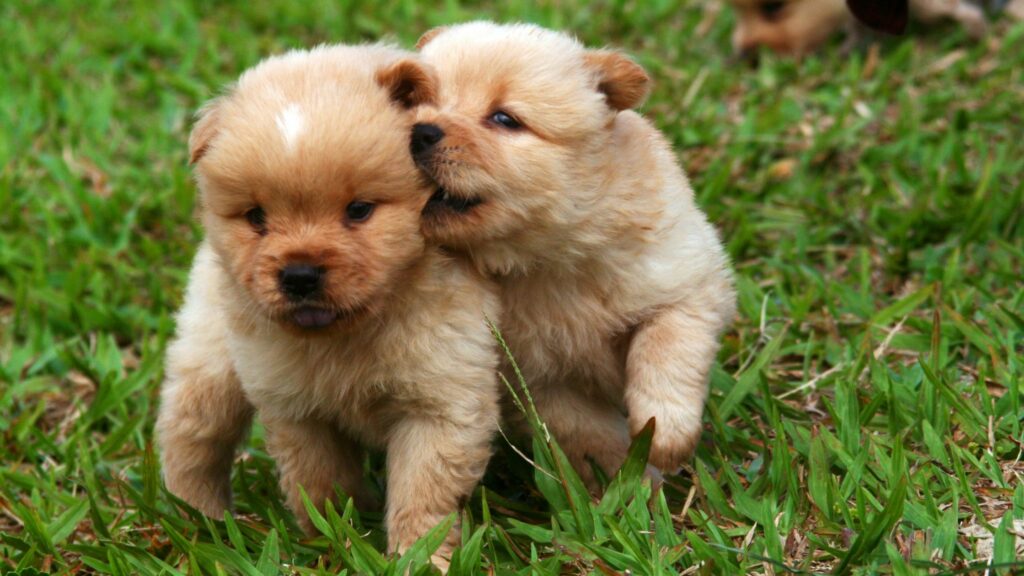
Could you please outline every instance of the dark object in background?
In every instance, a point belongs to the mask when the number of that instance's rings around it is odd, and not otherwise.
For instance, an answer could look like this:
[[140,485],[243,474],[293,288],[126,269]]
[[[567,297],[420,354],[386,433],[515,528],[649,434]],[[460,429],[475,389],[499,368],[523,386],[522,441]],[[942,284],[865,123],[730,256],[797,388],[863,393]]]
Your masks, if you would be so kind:
[[909,14],[908,0],[847,0],[847,6],[855,17],[863,24],[869,28],[895,35],[899,35],[904,33],[908,24]]

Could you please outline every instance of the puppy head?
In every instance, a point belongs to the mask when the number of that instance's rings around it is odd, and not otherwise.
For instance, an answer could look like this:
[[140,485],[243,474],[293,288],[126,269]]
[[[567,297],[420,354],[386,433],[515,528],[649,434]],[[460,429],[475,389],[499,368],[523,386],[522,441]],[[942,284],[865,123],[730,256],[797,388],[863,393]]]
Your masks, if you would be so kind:
[[440,79],[437,103],[419,108],[410,146],[417,164],[439,185],[424,211],[424,232],[429,239],[454,247],[473,248],[484,244],[499,250],[502,242],[571,223],[570,213],[584,203],[576,196],[584,181],[594,180],[593,166],[605,157],[617,113],[641,105],[648,93],[651,81],[642,67],[620,53],[608,50],[588,50],[570,36],[529,25],[500,25],[476,22],[428,32],[419,43],[423,59],[437,70]]
[[738,55],[751,58],[758,49],[764,47],[783,55],[800,56],[810,52],[824,42],[848,20],[849,12],[843,0],[728,0],[735,10],[737,21],[732,37],[733,48]]
[[243,75],[231,92],[205,106],[190,138],[190,154],[200,186],[203,221],[210,241],[248,313],[271,318],[291,331],[306,334],[349,325],[354,318],[376,311],[424,250],[419,215],[432,190],[408,156],[408,135],[414,120],[412,108],[434,97],[434,74],[413,56],[381,45],[356,47],[322,47],[268,59]]

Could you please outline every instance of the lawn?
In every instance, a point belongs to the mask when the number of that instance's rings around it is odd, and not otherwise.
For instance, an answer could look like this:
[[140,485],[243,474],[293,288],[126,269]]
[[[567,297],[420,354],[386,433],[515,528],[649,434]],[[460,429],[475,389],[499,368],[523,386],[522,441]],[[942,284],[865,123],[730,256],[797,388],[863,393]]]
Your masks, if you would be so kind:
[[701,205],[720,228],[737,269],[740,311],[713,372],[704,439],[691,466],[655,496],[639,480],[645,439],[602,501],[589,501],[573,478],[551,472],[558,450],[539,442],[532,455],[539,471],[501,440],[487,477],[463,511],[464,535],[452,574],[811,574],[943,574],[1024,571],[1024,537],[1024,435],[1024,25],[999,21],[988,40],[974,44],[953,26],[921,31],[843,56],[837,44],[800,63],[765,57],[757,71],[736,66],[729,56],[730,11],[704,10],[704,1],[446,3],[432,8],[409,0],[278,2],[12,1],[0,3],[0,574],[286,574],[422,572],[431,541],[399,560],[384,556],[380,515],[330,509],[319,522],[324,535],[307,539],[284,508],[259,429],[235,465],[236,516],[222,521],[206,521],[164,491],[151,438],[165,351],[199,231],[185,146],[193,112],[259,58],[297,46],[390,38],[408,47],[431,26],[475,18],[526,20],[572,31],[590,45],[621,45],[648,67],[658,85],[644,112],[669,136],[693,181]]

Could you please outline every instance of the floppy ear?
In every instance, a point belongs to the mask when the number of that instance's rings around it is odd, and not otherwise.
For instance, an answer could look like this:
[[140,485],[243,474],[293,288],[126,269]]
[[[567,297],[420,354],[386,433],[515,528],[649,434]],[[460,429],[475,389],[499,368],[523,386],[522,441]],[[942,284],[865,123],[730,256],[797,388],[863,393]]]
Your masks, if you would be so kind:
[[611,50],[592,50],[587,52],[585,58],[587,66],[596,71],[599,79],[597,89],[605,95],[609,106],[619,111],[635,108],[644,102],[649,93],[652,82],[646,70],[623,53]]
[[202,107],[197,114],[198,119],[194,125],[189,138],[189,163],[194,164],[207,152],[212,140],[219,132],[219,117],[220,99],[214,99]]
[[420,37],[415,46],[415,50],[420,50],[437,36],[447,30],[448,26],[438,26],[427,31]]
[[378,71],[376,77],[378,84],[388,91],[392,100],[407,108],[433,101],[436,95],[436,80],[432,69],[423,63],[411,58],[404,58]]
[[848,8],[860,22],[872,29],[896,35],[902,34],[907,26],[909,9],[907,0],[847,0]]

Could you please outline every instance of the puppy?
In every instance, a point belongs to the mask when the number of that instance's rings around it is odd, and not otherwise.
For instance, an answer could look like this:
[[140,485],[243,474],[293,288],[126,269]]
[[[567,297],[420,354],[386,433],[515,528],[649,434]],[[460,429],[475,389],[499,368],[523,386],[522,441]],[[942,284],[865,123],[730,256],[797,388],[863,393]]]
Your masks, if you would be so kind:
[[[483,318],[498,315],[498,296],[475,270],[425,245],[420,229],[421,212],[433,189],[415,167],[408,151],[414,108],[435,95],[434,75],[412,55],[385,46],[333,47],[293,52],[269,59],[244,74],[228,94],[205,106],[190,138],[190,152],[198,180],[206,239],[196,256],[174,343],[170,346],[157,430],[168,489],[209,516],[221,516],[230,505],[231,460],[255,407],[266,430],[267,450],[277,461],[283,493],[305,529],[312,531],[300,494],[300,485],[318,507],[333,495],[335,483],[359,500],[367,500],[362,477],[363,447],[387,450],[387,525],[389,550],[400,552],[460,506],[483,474],[499,417],[496,345]],[[439,565],[459,535],[454,530],[435,560]]]
[[[856,21],[845,0],[726,0],[735,9],[737,21],[732,36],[733,47],[737,54],[751,57],[759,48],[766,47],[779,54],[799,57],[814,51],[840,29],[845,29],[855,35],[858,29]],[[947,19],[959,22],[972,37],[981,37],[988,26],[983,11],[964,0],[909,0],[909,15],[922,22],[929,23]],[[850,0],[851,5],[860,11],[879,12],[871,9],[873,4],[886,5],[886,0],[871,3],[864,0]],[[882,21],[874,26],[889,30],[888,22]],[[894,12],[888,17],[898,17]]]
[[503,308],[500,327],[532,393],[538,412],[585,480],[595,485],[589,460],[611,475],[622,463],[631,438],[653,417],[657,420],[650,461],[663,470],[675,470],[693,450],[699,438],[709,372],[719,347],[719,335],[734,316],[735,299],[730,265],[713,227],[694,203],[693,193],[668,143],[650,123],[632,110],[644,101],[651,81],[643,68],[616,50],[588,50],[569,36],[529,25],[500,25],[478,22],[430,31],[418,42],[423,59],[437,68],[440,82],[438,104],[420,107],[411,145],[416,162],[439,186],[424,212],[424,229],[428,239],[466,253],[476,266],[499,281]]

